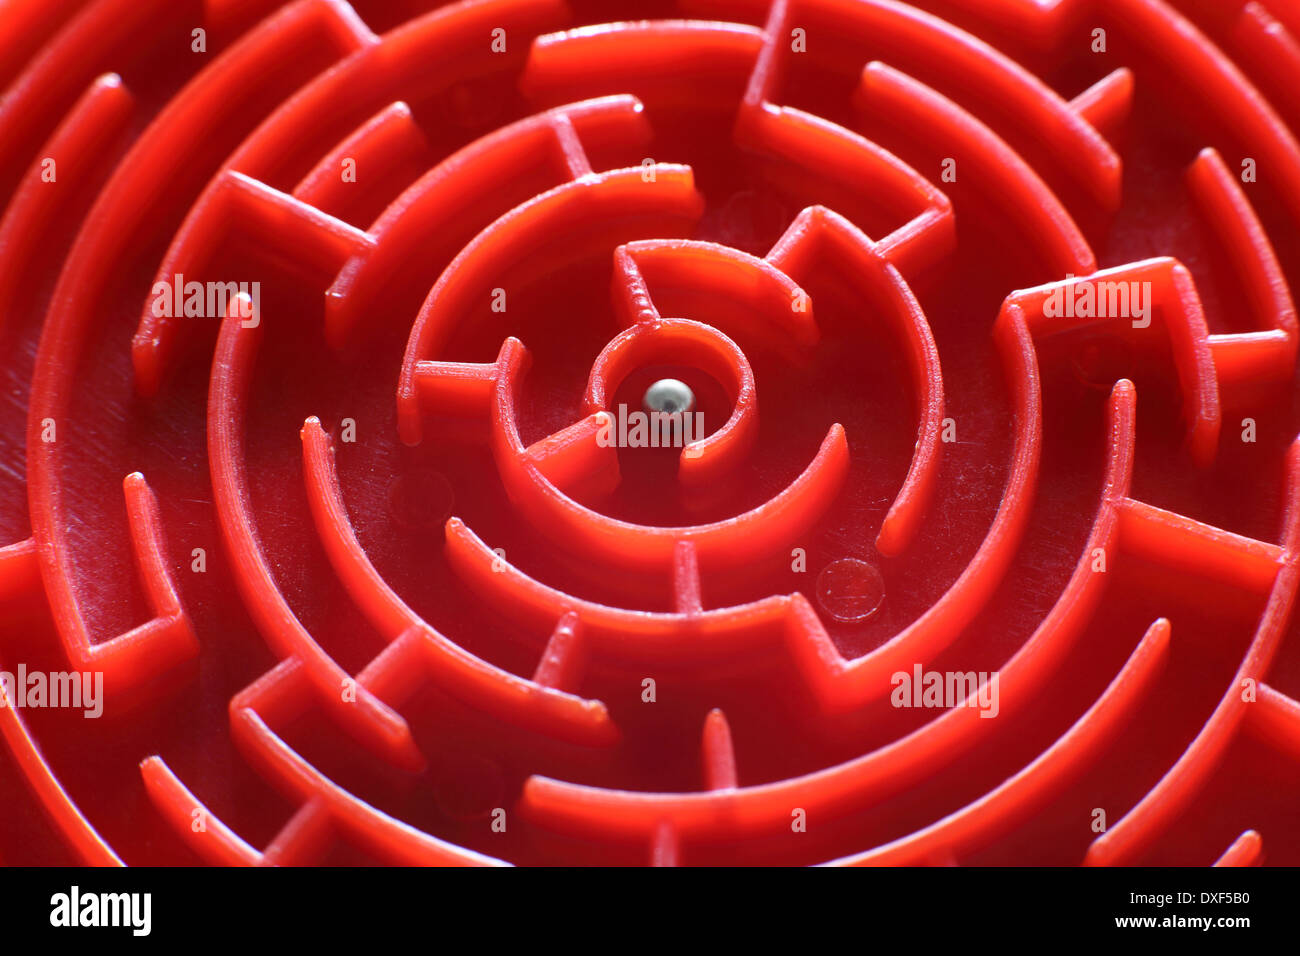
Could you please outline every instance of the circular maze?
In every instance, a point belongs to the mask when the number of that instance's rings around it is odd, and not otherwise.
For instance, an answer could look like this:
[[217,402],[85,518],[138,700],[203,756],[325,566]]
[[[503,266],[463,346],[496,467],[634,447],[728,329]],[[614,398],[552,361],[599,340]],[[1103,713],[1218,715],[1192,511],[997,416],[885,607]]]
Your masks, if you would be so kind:
[[471,0],[441,7],[431,0],[1,0],[0,12],[0,364],[0,672],[102,676],[101,707],[40,706],[10,679],[0,717],[0,859],[14,864],[1207,864],[1300,863],[1300,640],[1292,614],[1300,571],[1300,434],[1291,276],[1300,275],[1300,14],[1290,0],[633,0]]

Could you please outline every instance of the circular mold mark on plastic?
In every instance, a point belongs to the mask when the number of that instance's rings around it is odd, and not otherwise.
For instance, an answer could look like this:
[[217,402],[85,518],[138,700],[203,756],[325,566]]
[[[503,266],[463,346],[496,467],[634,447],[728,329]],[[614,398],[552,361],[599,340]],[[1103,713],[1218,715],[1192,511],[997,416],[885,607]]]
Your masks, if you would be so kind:
[[837,621],[847,623],[865,620],[877,612],[883,603],[885,596],[884,578],[874,565],[855,558],[841,558],[829,564],[820,572],[817,582],[817,592],[819,603],[824,611]]
[[395,477],[389,488],[389,504],[392,520],[401,527],[419,529],[441,527],[452,513],[455,494],[450,483],[442,473],[430,467],[420,467]]

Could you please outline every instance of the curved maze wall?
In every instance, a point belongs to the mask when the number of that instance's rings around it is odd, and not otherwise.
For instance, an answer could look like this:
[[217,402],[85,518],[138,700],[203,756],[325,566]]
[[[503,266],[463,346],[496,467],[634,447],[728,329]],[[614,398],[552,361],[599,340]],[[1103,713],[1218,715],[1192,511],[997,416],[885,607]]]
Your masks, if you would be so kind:
[[[1300,543],[1296,322],[1289,281],[1300,267],[1300,17],[1288,0],[686,0],[657,2],[270,0],[9,0],[0,9],[0,330],[6,400],[0,404],[0,670],[101,671],[105,710],[0,708],[0,858],[16,863],[653,863],[1300,864],[1300,644],[1293,621]],[[683,450],[609,446],[601,430],[665,368],[694,385],[709,436]],[[901,677],[927,673],[988,675],[984,706],[899,706]],[[158,285],[257,282],[212,315],[159,307]],[[1080,288],[1135,290],[1129,315],[1078,306]]]

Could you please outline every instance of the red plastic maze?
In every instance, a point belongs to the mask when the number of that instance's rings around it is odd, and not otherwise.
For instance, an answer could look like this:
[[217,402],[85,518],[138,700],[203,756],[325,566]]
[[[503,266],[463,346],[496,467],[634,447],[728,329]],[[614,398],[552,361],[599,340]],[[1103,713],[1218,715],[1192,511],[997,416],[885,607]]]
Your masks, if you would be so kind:
[[1291,280],[1300,276],[1300,7],[1290,0],[466,0],[0,0],[0,546],[0,861],[22,864],[1300,864],[1300,410]]

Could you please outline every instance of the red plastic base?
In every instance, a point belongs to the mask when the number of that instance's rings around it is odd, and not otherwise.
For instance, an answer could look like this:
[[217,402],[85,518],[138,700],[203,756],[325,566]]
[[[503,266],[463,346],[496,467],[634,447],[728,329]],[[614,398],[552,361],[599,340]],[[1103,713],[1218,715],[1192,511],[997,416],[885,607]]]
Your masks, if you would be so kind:
[[[695,0],[656,2],[272,0],[83,0],[56,14],[45,0],[0,1],[0,351],[0,672],[102,674],[102,715],[14,700],[0,710],[0,859],[10,863],[565,863],[1300,864],[1300,643],[1292,613],[1300,572],[1300,432],[1291,277],[1300,273],[1300,15],[1290,0]],[[641,447],[629,422],[650,382],[670,376],[692,388],[705,432],[669,447]]]

